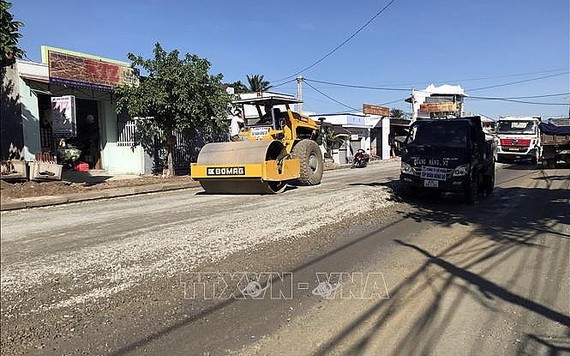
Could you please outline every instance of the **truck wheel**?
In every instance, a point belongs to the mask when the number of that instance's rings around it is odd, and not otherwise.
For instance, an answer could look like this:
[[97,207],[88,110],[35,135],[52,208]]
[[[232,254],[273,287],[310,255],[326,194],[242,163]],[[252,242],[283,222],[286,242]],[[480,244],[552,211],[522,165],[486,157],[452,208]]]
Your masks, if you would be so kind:
[[536,165],[538,165],[540,162],[540,153],[538,151],[534,154],[536,155],[531,158],[531,164]]
[[477,199],[478,195],[479,182],[478,181],[478,176],[479,175],[475,174],[469,179],[467,187],[465,189],[465,200],[467,204],[471,205],[475,203]]
[[554,169],[556,166],[556,159],[548,159],[547,162],[547,168],[552,169]]
[[294,146],[292,152],[292,157],[300,159],[300,176],[297,182],[300,185],[315,185],[320,184],[323,173],[323,159],[321,151],[316,142],[308,139],[303,139]]
[[484,189],[485,195],[490,195],[493,193],[495,184],[495,167],[493,163],[493,165],[490,174],[484,176]]

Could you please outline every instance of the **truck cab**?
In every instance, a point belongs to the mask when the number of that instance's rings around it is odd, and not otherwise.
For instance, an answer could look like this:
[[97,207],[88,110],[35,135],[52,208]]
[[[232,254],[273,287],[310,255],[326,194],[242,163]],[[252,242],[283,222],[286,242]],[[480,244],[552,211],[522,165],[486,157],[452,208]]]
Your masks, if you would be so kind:
[[466,201],[470,204],[474,203],[479,194],[491,194],[494,188],[495,168],[493,153],[493,140],[487,137],[482,129],[480,117],[466,117],[454,119],[419,119],[412,126],[404,144],[403,154],[401,160],[401,171],[400,180],[406,190],[412,194],[418,190],[431,191],[464,193]]
[[497,137],[497,162],[504,163],[511,163],[516,161],[525,159],[536,163],[539,161],[541,154],[539,125],[541,121],[541,117],[530,117],[501,117],[498,122],[496,131]]

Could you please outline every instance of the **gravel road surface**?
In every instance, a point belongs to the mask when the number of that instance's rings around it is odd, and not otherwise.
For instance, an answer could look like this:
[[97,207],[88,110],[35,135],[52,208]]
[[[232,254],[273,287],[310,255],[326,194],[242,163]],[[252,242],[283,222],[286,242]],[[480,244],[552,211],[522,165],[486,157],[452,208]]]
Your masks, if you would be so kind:
[[196,189],[1,213],[2,354],[186,354],[288,354],[292,355],[317,354],[418,354],[545,354],[569,351],[570,169],[542,170],[527,166],[499,165],[496,194],[468,207],[457,196],[405,198],[396,193],[400,162],[383,162],[364,168],[326,172],[321,186],[292,188],[279,195],[255,196],[207,195]]

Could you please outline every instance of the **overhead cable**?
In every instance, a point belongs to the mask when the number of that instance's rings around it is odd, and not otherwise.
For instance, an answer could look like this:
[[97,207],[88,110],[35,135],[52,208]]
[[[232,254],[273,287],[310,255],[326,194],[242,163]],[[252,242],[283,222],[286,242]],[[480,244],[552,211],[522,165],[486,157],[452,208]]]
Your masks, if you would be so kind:
[[332,82],[316,80],[312,79],[304,78],[303,80],[306,82],[312,82],[316,83],[332,85],[336,86],[352,88],[363,89],[377,90],[394,91],[403,91],[410,92],[410,88],[394,88],[380,87],[368,86],[358,85],[344,84]]
[[498,101],[503,101],[517,103],[535,105],[548,105],[555,106],[566,105],[570,105],[570,101],[566,103],[557,103],[537,102],[525,101],[510,99],[505,98],[483,97],[476,97],[473,96],[465,98],[468,99],[489,100]]
[[563,96],[570,95],[570,92],[565,92],[567,93],[548,94],[540,95],[528,96],[510,97],[502,98],[505,99],[521,99],[540,98],[548,97]]
[[316,88],[310,84],[308,83],[306,83],[309,87],[327,98],[340,105],[355,111],[360,111],[360,109],[358,109],[354,108],[335,99],[321,91]]
[[351,40],[372,22],[381,14],[391,5],[397,0],[392,0],[383,7],[371,18],[363,25],[358,29],[350,36],[345,40],[313,63],[291,75],[281,79],[275,81],[278,82],[295,77],[304,72],[312,68],[330,56],[342,47]]
[[296,79],[293,79],[288,81],[275,85],[271,85],[271,88],[274,88],[282,86],[296,81]]
[[552,74],[544,76],[523,80],[512,82],[501,84],[483,87],[467,89],[465,90],[469,91],[474,91],[490,89],[500,87],[514,85],[528,82],[540,80],[558,76],[565,75],[570,73],[570,71],[564,71],[566,72],[556,74]]

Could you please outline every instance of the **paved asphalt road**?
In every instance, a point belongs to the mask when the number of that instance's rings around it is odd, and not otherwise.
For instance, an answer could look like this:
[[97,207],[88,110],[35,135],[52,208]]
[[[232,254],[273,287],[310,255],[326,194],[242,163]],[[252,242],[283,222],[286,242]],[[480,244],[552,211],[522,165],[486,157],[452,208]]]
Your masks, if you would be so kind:
[[458,196],[405,198],[397,194],[398,162],[387,162],[359,169],[326,172],[322,186],[293,188],[278,196],[208,196],[196,189],[2,213],[2,331],[2,354],[59,355],[63,354],[244,355],[358,355],[556,355],[570,352],[570,168],[543,170],[528,166],[498,165],[496,194],[467,207]]

